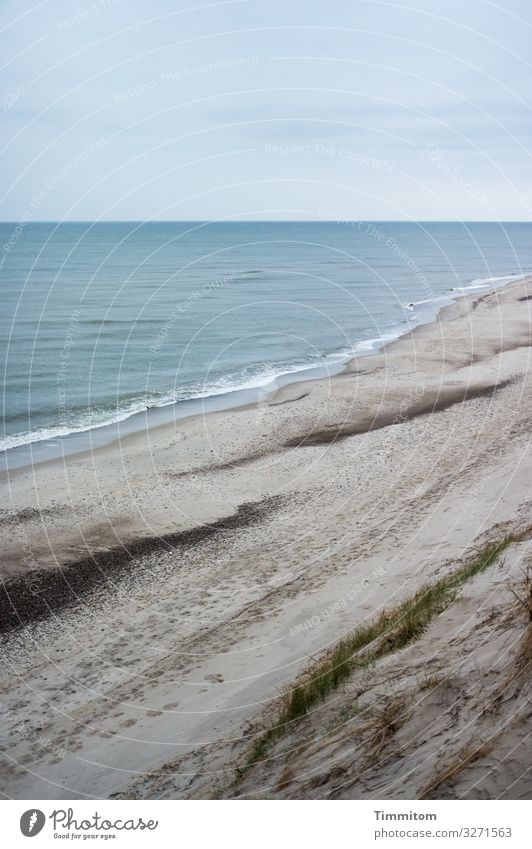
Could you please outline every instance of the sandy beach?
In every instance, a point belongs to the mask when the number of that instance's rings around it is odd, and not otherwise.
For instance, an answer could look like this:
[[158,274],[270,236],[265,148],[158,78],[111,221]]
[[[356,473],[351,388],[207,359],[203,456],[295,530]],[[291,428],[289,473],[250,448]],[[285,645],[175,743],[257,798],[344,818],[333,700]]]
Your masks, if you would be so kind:
[[[525,603],[532,522],[530,435],[532,384],[530,377],[532,277],[494,291],[472,294],[441,310],[437,322],[421,326],[371,357],[357,359],[337,378],[289,385],[256,406],[191,418],[125,437],[119,444],[3,475],[0,570],[5,583],[2,598],[2,794],[7,798],[211,798],[225,796],[288,798],[529,798],[532,791],[529,694],[530,626]],[[279,710],[279,696],[348,634],[469,561],[483,545],[504,538],[504,552],[471,578],[408,644],[379,653],[272,740],[264,756],[254,761],[248,755]]]

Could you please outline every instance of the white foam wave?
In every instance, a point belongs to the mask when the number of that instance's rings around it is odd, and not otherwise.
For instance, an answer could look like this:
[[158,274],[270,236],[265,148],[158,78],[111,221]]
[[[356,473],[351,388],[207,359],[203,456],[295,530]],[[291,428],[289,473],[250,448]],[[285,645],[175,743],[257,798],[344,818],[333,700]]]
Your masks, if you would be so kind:
[[459,287],[454,287],[450,292],[468,292],[477,290],[488,289],[492,287],[502,286],[510,282],[516,282],[525,278],[531,274],[515,274],[500,276],[495,276],[475,279],[465,286]]
[[[372,353],[401,336],[407,328],[404,324],[389,333],[360,341],[351,349],[332,353],[315,360],[304,363],[279,363],[261,367],[248,377],[244,374],[250,367],[239,373],[234,373],[221,377],[210,384],[197,384],[161,395],[138,398],[115,410],[90,410],[80,417],[79,421],[70,425],[39,428],[34,431],[9,435],[0,440],[0,451],[26,446],[37,442],[48,441],[96,429],[115,425],[149,409],[170,406],[183,401],[202,400],[244,390],[263,389],[268,392],[280,378],[318,368],[331,361],[341,364],[356,356]],[[400,305],[413,314],[408,317],[409,322],[419,319],[414,308],[427,304],[452,300],[452,293],[467,292],[484,289],[525,278],[530,274],[514,274],[495,277],[476,279],[466,286],[452,288],[449,294]]]
[[114,410],[89,411],[80,417],[78,422],[71,425],[38,428],[34,431],[14,434],[0,439],[0,452],[44,441],[48,441],[117,424],[150,409],[167,407],[185,401],[204,400],[234,392],[262,388],[266,391],[280,378],[286,375],[307,371],[324,365],[325,358],[311,362],[295,364],[277,364],[260,369],[247,379],[242,373],[226,375],[210,384],[197,384],[153,397],[145,396]]

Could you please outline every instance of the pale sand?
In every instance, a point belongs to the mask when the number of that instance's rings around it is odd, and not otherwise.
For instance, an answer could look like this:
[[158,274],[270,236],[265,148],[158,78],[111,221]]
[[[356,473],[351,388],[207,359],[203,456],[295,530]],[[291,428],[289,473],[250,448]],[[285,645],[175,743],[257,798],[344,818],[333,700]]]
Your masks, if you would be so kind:
[[[497,525],[531,525],[529,436],[532,388],[528,373],[531,339],[532,279],[486,295],[467,297],[441,312],[439,321],[393,343],[381,354],[353,362],[349,372],[331,380],[289,386],[260,406],[192,419],[124,439],[121,445],[17,474],[2,483],[3,504],[12,504],[2,519],[2,568],[23,618],[38,617],[32,624],[4,635],[2,690],[4,768],[1,791],[13,798],[108,797],[112,795],[199,796],[220,793],[261,726],[268,703],[317,655],[351,629],[450,566]],[[290,737],[276,748],[274,765],[252,769],[237,792],[277,796],[417,796],[442,764],[441,744],[449,758],[474,738],[503,729],[492,749],[436,794],[526,796],[532,788],[525,745],[526,690],[520,677],[512,703],[491,719],[478,689],[494,693],[514,661],[527,623],[512,607],[511,582],[528,556],[525,542],[477,580],[417,643],[399,653],[387,674],[375,669],[375,680],[364,685],[377,702],[394,688],[411,699],[415,680],[439,664],[452,681],[442,702],[454,725],[433,727],[441,706],[432,690],[402,730],[409,755],[391,758],[362,781],[354,744],[341,729],[334,740],[317,741],[293,764],[286,753]],[[326,704],[293,733],[314,737],[335,722],[335,705]],[[80,559],[63,572],[80,601],[75,606],[56,564]],[[346,713],[354,697],[341,691],[334,703]],[[12,626],[17,620],[4,604],[5,621]],[[41,571],[24,584],[24,576],[38,565]]]

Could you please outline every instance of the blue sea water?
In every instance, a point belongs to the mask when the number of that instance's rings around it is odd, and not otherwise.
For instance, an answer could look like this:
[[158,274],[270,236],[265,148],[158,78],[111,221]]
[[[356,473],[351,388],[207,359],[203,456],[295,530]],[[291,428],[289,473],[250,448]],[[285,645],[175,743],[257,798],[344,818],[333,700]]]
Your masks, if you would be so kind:
[[225,407],[242,399],[242,391],[260,391],[286,381],[320,373],[335,373],[352,354],[368,352],[419,322],[433,318],[439,308],[466,288],[504,284],[506,278],[532,271],[532,223],[386,223],[321,221],[317,222],[27,223],[0,225],[0,271],[2,294],[0,345],[5,363],[1,449],[12,449],[45,440],[57,442],[74,434],[128,420],[148,408],[180,410],[184,414],[215,398]]

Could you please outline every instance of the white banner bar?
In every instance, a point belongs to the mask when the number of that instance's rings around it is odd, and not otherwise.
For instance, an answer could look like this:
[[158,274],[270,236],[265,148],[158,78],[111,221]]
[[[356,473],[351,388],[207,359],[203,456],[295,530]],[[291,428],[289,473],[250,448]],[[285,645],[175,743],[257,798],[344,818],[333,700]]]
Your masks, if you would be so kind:
[[30,839],[35,838],[35,848],[61,845],[162,846],[183,846],[199,849],[222,846],[232,849],[266,849],[295,846],[314,849],[337,846],[341,849],[364,849],[368,847],[486,847],[505,849],[530,849],[532,804],[525,801],[243,801],[44,801],[2,801],[2,844],[7,847],[27,846]]

